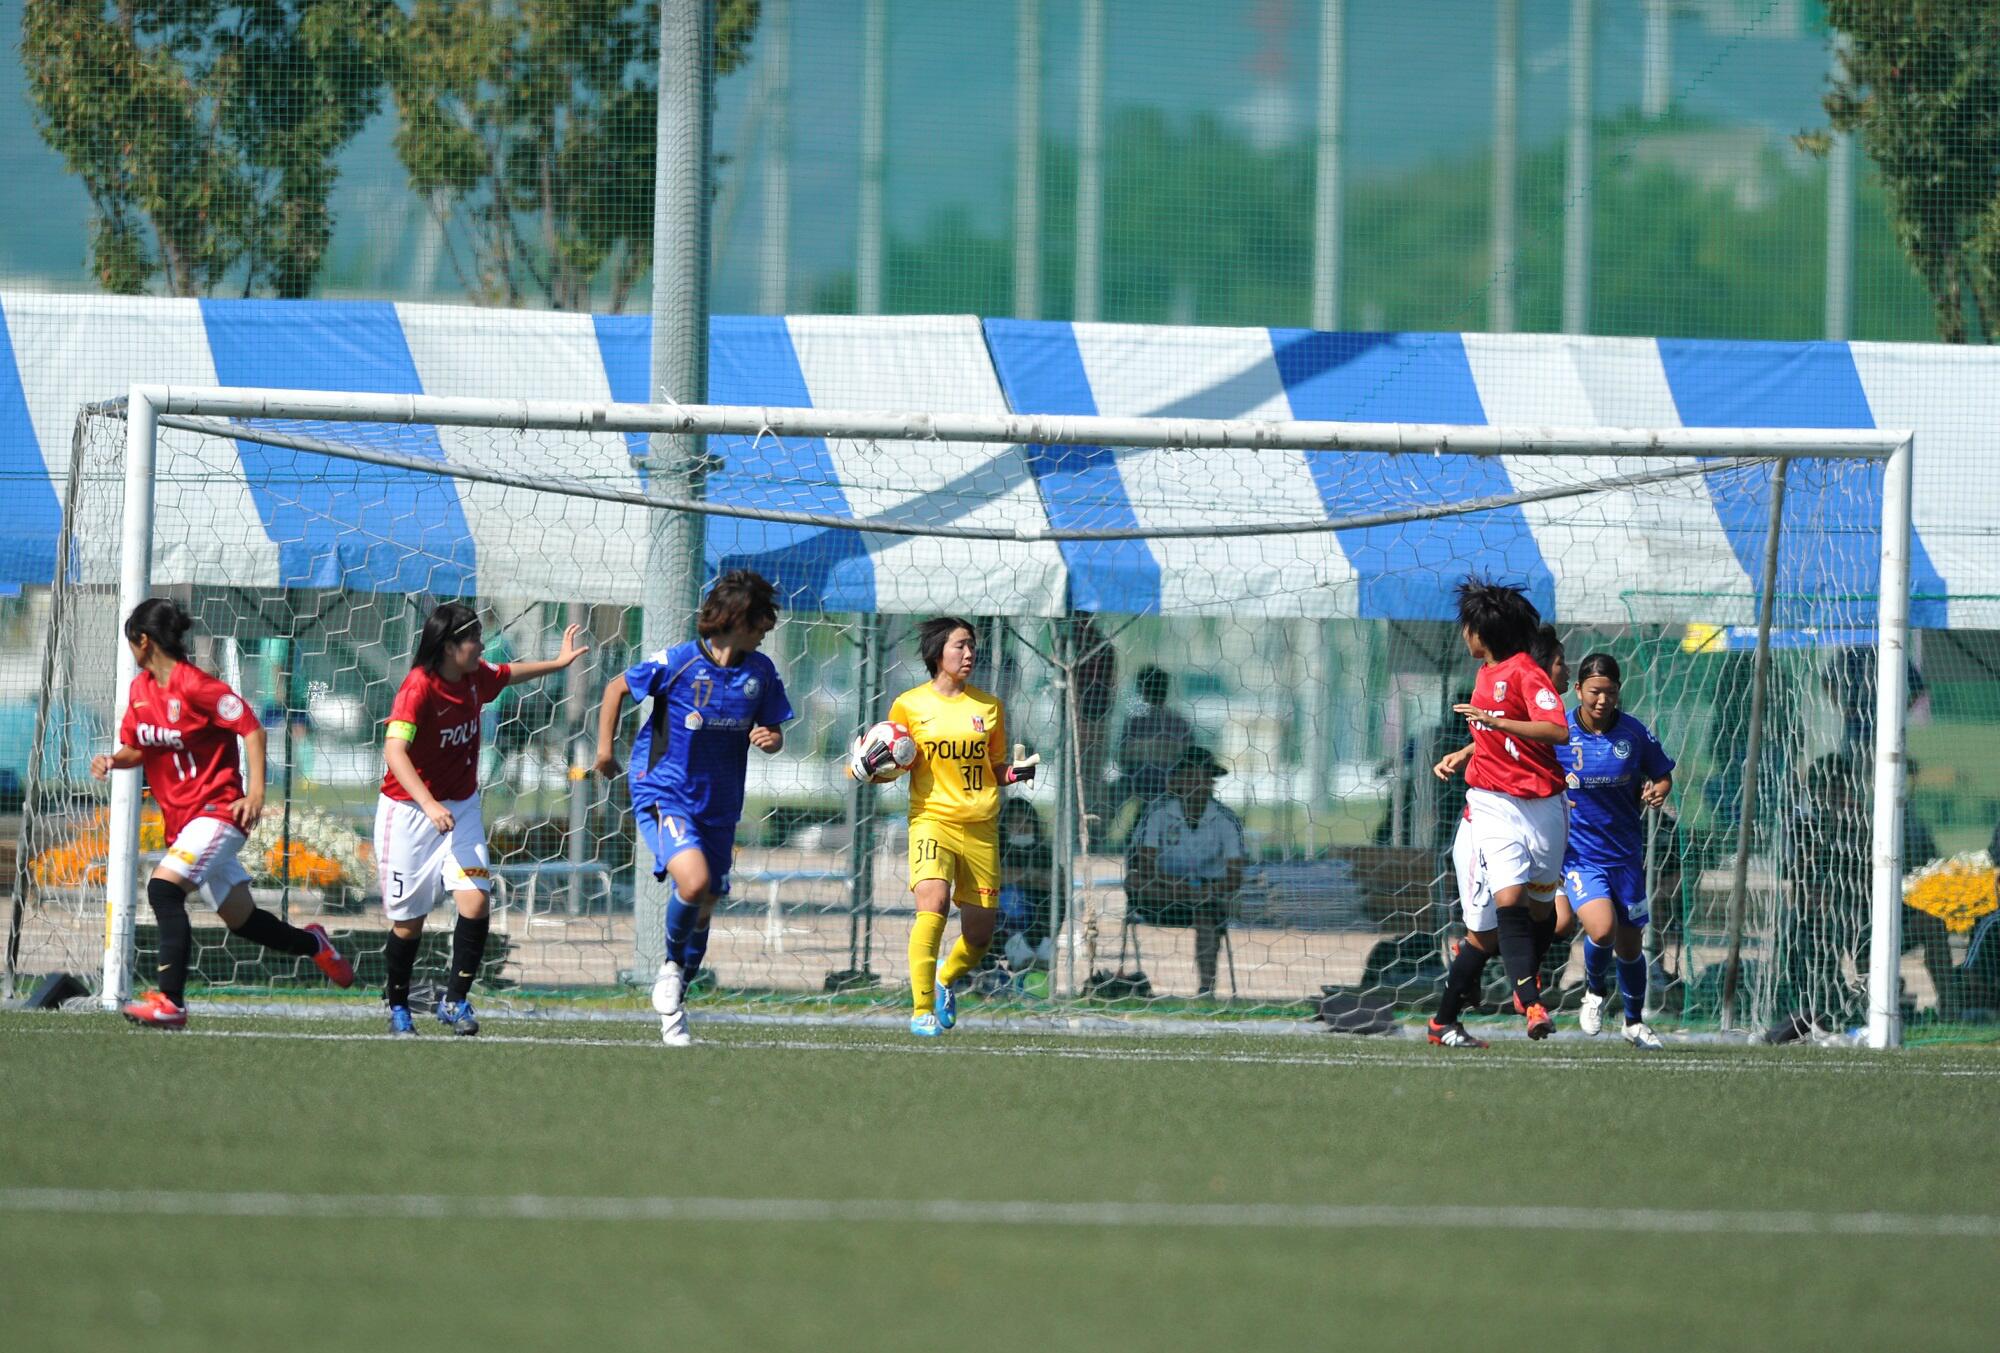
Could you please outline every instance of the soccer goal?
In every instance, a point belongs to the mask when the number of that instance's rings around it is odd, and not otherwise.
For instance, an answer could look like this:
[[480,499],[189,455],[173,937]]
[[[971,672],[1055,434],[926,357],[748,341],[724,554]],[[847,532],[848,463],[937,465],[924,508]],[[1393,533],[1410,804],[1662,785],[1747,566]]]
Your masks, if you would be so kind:
[[[107,1004],[125,992],[152,939],[140,881],[165,843],[134,771],[92,780],[90,756],[110,749],[132,669],[120,619],[147,595],[172,595],[196,618],[194,659],[241,691],[269,732],[268,811],[244,853],[263,906],[346,935],[365,984],[380,981],[382,914],[366,832],[382,775],[382,726],[426,613],[441,599],[475,606],[494,662],[551,655],[566,624],[584,626],[592,652],[560,677],[508,690],[488,711],[479,768],[496,885],[486,998],[505,1003],[618,998],[659,962],[664,891],[635,843],[622,781],[591,773],[598,695],[635,658],[688,638],[700,585],[724,569],[753,568],[777,584],[783,619],[767,642],[797,713],[779,756],[752,756],[731,879],[708,955],[718,1001],[889,1010],[902,1001],[908,918],[903,786],[851,785],[839,770],[847,739],[924,678],[912,634],[924,617],[958,614],[977,630],[980,684],[1006,702],[1011,735],[1042,755],[1044,776],[1003,805],[1000,941],[972,984],[994,1011],[1100,1010],[1207,1018],[1298,1018],[1334,987],[1427,1007],[1458,915],[1447,855],[1463,788],[1432,776],[1434,760],[1466,739],[1452,708],[1474,676],[1450,611],[1452,587],[1472,572],[1525,586],[1562,637],[1570,664],[1601,650],[1624,665],[1623,701],[1679,762],[1668,808],[1647,818],[1648,947],[1662,1022],[1747,1027],[1797,1014],[1888,1047],[1899,1041],[1903,754],[1911,544],[1911,436],[1889,431],[1508,427],[564,403],[142,386],[78,417],[7,950],[8,975],[87,971]],[[1200,776],[1241,836],[1242,869],[1162,892],[1132,882],[1149,812],[1191,794],[1173,772],[1194,743],[1222,774]],[[198,991],[279,994],[311,979],[310,966],[238,946],[212,917],[195,929]]]

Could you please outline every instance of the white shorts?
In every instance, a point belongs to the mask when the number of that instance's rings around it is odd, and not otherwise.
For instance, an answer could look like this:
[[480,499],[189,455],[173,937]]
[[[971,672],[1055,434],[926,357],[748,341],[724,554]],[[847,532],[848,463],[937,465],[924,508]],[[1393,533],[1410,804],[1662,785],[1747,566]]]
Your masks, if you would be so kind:
[[1477,851],[1469,821],[1461,817],[1454,840],[1452,854],[1464,924],[1468,933],[1485,933],[1497,929],[1497,910]]
[[160,867],[194,886],[211,909],[217,909],[236,887],[250,883],[250,876],[237,857],[247,838],[243,832],[232,824],[211,818],[197,818],[182,829],[162,859]]
[[1560,884],[1567,839],[1568,802],[1561,794],[1541,799],[1526,799],[1473,788],[1467,792],[1468,815],[1465,824],[1478,857],[1486,888],[1494,893],[1527,884],[1535,900],[1552,902]]
[[427,915],[450,893],[474,889],[490,892],[492,884],[488,846],[477,796],[442,804],[452,815],[455,823],[449,835],[440,835],[417,804],[379,796],[374,839],[385,912],[391,920],[404,921]]

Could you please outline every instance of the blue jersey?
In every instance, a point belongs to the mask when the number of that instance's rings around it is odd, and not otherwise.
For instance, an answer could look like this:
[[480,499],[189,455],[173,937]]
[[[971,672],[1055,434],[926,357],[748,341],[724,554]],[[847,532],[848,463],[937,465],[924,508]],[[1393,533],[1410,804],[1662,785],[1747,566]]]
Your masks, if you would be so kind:
[[777,726],[794,717],[776,667],[763,653],[752,652],[740,663],[729,667],[711,661],[703,644],[693,640],[654,654],[628,668],[623,676],[633,699],[653,701],[633,744],[629,784],[634,810],[657,807],[702,823],[733,825],[741,814],[751,727]]
[[1571,805],[1566,863],[1599,866],[1629,865],[1643,862],[1645,838],[1639,796],[1641,784],[1668,775],[1676,765],[1644,724],[1622,710],[1612,728],[1602,735],[1585,730],[1575,710],[1568,715],[1570,741],[1557,750],[1566,773],[1567,796]]

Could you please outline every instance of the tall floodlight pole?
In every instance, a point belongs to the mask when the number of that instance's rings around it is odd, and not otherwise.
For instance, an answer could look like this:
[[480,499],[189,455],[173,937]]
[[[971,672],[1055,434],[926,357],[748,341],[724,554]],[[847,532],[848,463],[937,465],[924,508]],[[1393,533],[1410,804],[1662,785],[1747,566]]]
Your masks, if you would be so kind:
[[1040,317],[1040,206],[1039,195],[1041,123],[1041,0],[1017,0],[1016,98],[1013,297],[1013,316],[1024,320]]
[[[1825,291],[1824,339],[1844,342],[1849,336],[1852,314],[1854,190],[1854,146],[1851,134],[1835,130],[1829,152],[1827,179],[1827,245]],[[1841,74],[1848,40],[1844,35],[1837,35],[1833,47],[1833,66],[1836,77]]]
[[1082,0],[1079,56],[1078,175],[1075,214],[1075,243],[1073,319],[1085,323],[1099,318],[1101,297],[1102,175],[1102,88],[1104,57],[1104,23],[1103,0]]
[[886,0],[867,0],[864,11],[862,108],[861,113],[861,177],[857,232],[856,311],[862,314],[880,314],[882,307],[883,175],[886,102]]
[[[709,219],[711,144],[713,0],[662,0],[654,216],[651,387],[655,401],[697,405],[707,398]],[[642,640],[647,652],[669,647],[685,635],[697,597],[703,566],[703,519],[691,512],[654,511],[649,528],[647,568],[643,585]],[[653,434],[648,441],[646,485],[651,497],[693,500],[703,495],[705,439],[702,435]],[[667,887],[656,880],[635,851],[635,977],[647,980],[663,959]]]
[[1497,0],[1494,63],[1495,90],[1491,198],[1491,274],[1488,297],[1488,327],[1491,332],[1504,333],[1515,330],[1514,277],[1516,260],[1518,108],[1519,98],[1519,0]]
[[1572,0],[1570,59],[1570,114],[1565,197],[1564,278],[1562,328],[1565,333],[1580,334],[1588,331],[1592,242],[1592,54],[1593,0]]
[[1670,0],[1645,0],[1641,113],[1647,121],[1656,121],[1665,117],[1670,108],[1671,50]]
[[791,148],[789,129],[790,76],[789,67],[789,0],[764,0],[760,24],[763,47],[763,93],[766,139],[762,168],[763,232],[760,255],[759,312],[768,315],[783,315],[787,312],[789,247],[789,160]]
[[1342,251],[1342,88],[1344,57],[1344,0],[1322,0],[1318,79],[1317,148],[1311,326],[1318,331],[1333,331],[1339,325]]

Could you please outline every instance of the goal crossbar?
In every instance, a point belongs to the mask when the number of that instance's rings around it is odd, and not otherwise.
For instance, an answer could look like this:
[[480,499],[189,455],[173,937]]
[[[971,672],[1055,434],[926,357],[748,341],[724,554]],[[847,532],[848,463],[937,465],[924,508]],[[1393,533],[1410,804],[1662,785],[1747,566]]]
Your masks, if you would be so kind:
[[1913,439],[1912,431],[1850,428],[1628,428],[1063,415],[1036,415],[492,399],[147,385],[133,388],[129,401],[145,403],[154,414],[250,419],[452,425],[570,431],[991,443],[1196,449],[1286,450],[1475,455],[1604,456],[1712,456],[1717,455],[1884,460]]

